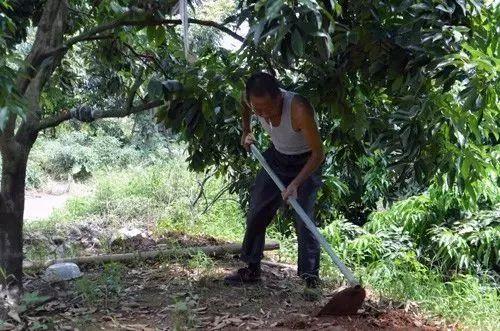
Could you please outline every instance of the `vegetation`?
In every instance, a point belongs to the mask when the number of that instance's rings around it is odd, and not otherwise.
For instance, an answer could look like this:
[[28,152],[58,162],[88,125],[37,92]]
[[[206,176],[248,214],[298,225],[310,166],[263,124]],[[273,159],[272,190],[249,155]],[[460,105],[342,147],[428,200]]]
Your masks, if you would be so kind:
[[[500,260],[500,123],[498,74],[500,70],[498,29],[500,8],[492,1],[447,0],[391,1],[303,1],[263,0],[218,1],[202,7],[192,4],[191,45],[186,53],[179,20],[171,14],[176,1],[132,0],[76,1],[56,0],[32,1],[0,0],[0,145],[2,175],[0,201],[0,286],[18,287],[21,281],[23,216],[25,188],[39,188],[49,179],[82,181],[95,189],[91,196],[71,199],[65,208],[53,214],[49,220],[24,227],[28,232],[68,221],[87,219],[112,223],[133,222],[155,223],[155,232],[179,231],[233,241],[241,239],[250,184],[257,167],[240,146],[239,105],[245,77],[257,69],[274,72],[286,88],[298,91],[309,99],[318,113],[327,154],[317,212],[322,231],[339,254],[374,289],[394,299],[416,301],[425,310],[473,328],[493,328],[500,311],[498,296],[498,267]],[[295,261],[295,236],[286,209],[267,234],[282,242],[281,260]],[[90,291],[85,279],[77,286],[88,301],[100,301],[106,291],[120,292],[114,267],[106,271],[112,284],[98,286],[100,293]],[[238,51],[223,49],[220,42],[225,34],[243,43]],[[338,273],[324,255],[323,277],[337,282]],[[189,263],[210,270],[210,260],[200,254]],[[230,30],[246,23],[251,29],[242,37]],[[180,301],[178,318],[186,320],[190,308]],[[257,127],[257,139],[263,147],[268,143]],[[126,117],[116,122],[105,119]]]
[[[335,218],[321,230],[335,250],[370,288],[383,295],[404,302],[416,302],[425,313],[446,318],[449,322],[458,321],[466,328],[495,329],[500,308],[497,288],[499,280],[494,268],[498,261],[499,236],[491,233],[498,230],[498,207],[491,211],[482,211],[468,214],[464,219],[455,219],[453,205],[440,203],[434,192],[400,201],[387,210],[377,212],[371,215],[369,222],[362,227],[355,225],[343,218]],[[144,170],[126,169],[109,174],[98,173],[94,194],[84,198],[71,198],[64,210],[56,211],[49,220],[27,224],[27,232],[47,230],[51,234],[56,224],[59,229],[67,222],[76,222],[87,219],[103,219],[115,224],[114,228],[129,224],[154,223],[157,235],[176,232],[214,237],[220,240],[240,241],[243,234],[244,215],[235,196],[225,193],[214,203],[210,203],[226,185],[220,179],[212,178],[206,182],[204,190],[208,204],[202,199],[192,206],[199,193],[201,177],[188,171],[181,157],[176,157],[161,166],[152,166]],[[274,223],[267,233],[270,239],[281,241],[281,249],[276,257],[280,261],[294,264],[296,260],[296,238],[294,232],[288,230],[291,219],[287,218],[285,224]],[[337,284],[342,277],[325,253],[322,257],[322,276],[328,284]],[[209,275],[214,262],[203,254],[198,254],[187,262],[188,266]],[[78,285],[91,301],[104,300],[103,294],[90,291],[96,287],[84,287],[88,279],[82,279]],[[469,247],[464,251],[459,241],[441,239],[451,232]],[[442,201],[451,201],[454,197],[447,195]],[[467,233],[466,228],[475,229]],[[36,246],[38,251],[44,247]],[[482,242],[476,238],[485,238]]]

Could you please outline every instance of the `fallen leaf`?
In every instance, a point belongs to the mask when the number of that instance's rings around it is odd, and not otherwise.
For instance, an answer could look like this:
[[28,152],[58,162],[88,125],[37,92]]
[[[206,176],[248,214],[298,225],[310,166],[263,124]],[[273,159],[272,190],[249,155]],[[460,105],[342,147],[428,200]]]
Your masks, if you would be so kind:
[[0,331],[9,331],[15,329],[15,325],[14,325],[10,323],[4,322],[2,321],[0,324]]
[[8,316],[10,317],[17,322],[20,323],[22,322],[19,316],[18,312],[17,312],[13,310],[11,310],[10,312],[9,310]]
[[218,324],[214,327],[210,329],[213,330],[217,330],[222,329],[225,325],[226,327],[226,323],[224,322],[222,322]]

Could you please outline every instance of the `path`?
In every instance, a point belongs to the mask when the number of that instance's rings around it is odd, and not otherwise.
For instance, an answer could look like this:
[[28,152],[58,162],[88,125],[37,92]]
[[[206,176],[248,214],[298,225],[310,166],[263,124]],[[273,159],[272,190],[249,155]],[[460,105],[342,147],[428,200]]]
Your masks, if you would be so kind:
[[29,191],[26,194],[24,216],[24,220],[29,221],[33,221],[48,218],[51,214],[56,208],[62,208],[66,202],[71,196],[70,192],[59,195],[55,195],[44,193]]

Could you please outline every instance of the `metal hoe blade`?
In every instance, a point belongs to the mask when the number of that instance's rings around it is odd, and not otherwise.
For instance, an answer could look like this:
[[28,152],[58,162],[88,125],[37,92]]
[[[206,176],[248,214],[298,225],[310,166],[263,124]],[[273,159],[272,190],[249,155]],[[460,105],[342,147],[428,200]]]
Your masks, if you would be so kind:
[[[356,314],[364,301],[366,295],[365,291],[353,274],[337,256],[332,249],[322,234],[318,230],[315,225],[299,204],[296,199],[290,197],[289,202],[306,226],[312,233],[318,241],[323,247],[344,276],[348,281],[351,286],[346,288],[342,288],[335,292],[330,300],[320,311],[317,315],[347,315]],[[258,160],[262,166],[273,180],[280,190],[283,191],[285,187],[278,176],[275,174],[256,146],[252,144],[250,147],[253,154]]]

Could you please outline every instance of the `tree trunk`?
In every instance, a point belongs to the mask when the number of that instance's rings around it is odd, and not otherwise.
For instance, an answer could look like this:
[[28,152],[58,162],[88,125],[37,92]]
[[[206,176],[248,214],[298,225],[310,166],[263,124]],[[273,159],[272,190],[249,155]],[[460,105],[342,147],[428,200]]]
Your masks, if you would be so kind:
[[17,155],[3,154],[2,181],[2,186],[0,204],[0,284],[5,286],[14,287],[20,286],[22,281],[22,251],[23,243],[22,236],[25,190],[25,184],[27,161],[27,155],[26,148],[16,148]]
[[0,320],[5,319],[12,306],[14,306],[19,302],[22,291],[22,277],[23,243],[22,232],[23,222],[24,200],[24,193],[27,159],[27,153],[23,152],[23,148],[12,148],[21,146],[11,141],[10,143],[2,144],[1,148],[2,156],[2,178],[0,196]]
[[[41,92],[57,66],[59,65],[64,53],[43,60],[37,71],[28,79],[22,71],[18,78],[18,90],[24,92],[23,96],[27,103],[26,119],[16,126],[16,116],[11,114],[6,129],[0,135],[0,148],[2,163],[2,168],[0,192],[0,299],[7,293],[19,293],[22,287],[22,278],[23,242],[22,237],[25,191],[26,170],[29,153],[37,137],[41,113],[39,102]],[[37,58],[48,50],[62,45],[68,6],[67,0],[47,0],[44,4],[43,12],[39,21],[35,38],[32,48],[26,59],[27,66],[38,61]]]
[[0,281],[3,285],[18,286],[22,279],[22,218],[20,218],[18,214],[0,211],[0,271]]

